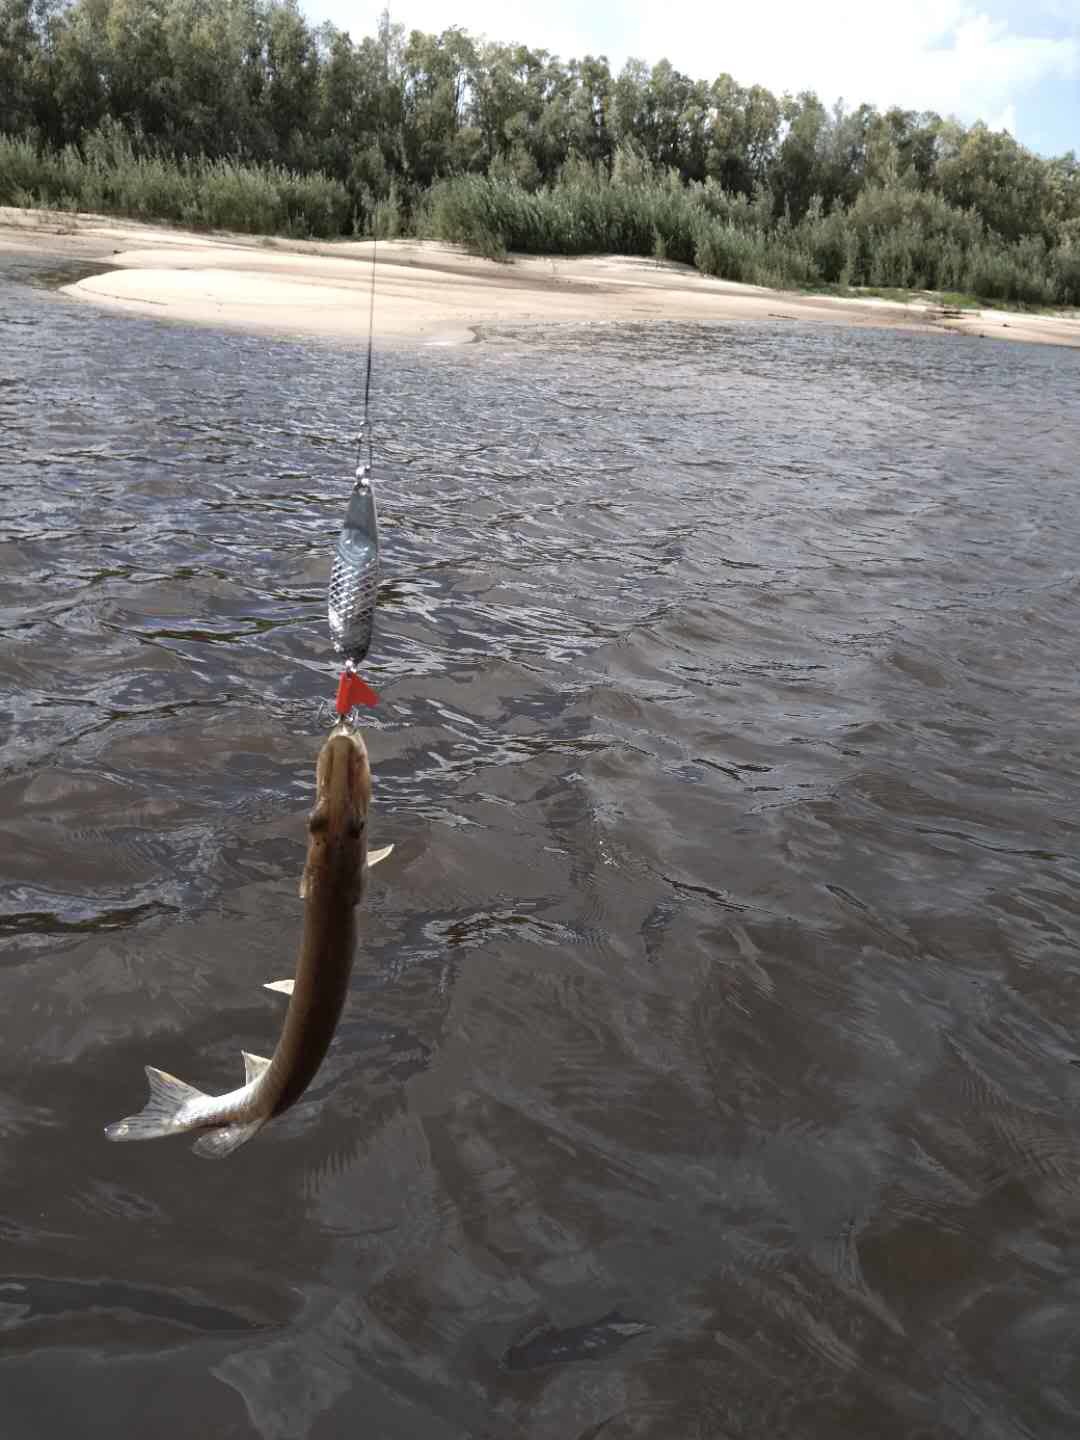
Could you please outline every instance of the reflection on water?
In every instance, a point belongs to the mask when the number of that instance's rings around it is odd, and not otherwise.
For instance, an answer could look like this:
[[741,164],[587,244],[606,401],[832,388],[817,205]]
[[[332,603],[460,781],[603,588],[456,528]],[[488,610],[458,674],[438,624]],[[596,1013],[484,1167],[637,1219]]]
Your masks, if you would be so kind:
[[343,352],[108,318],[25,284],[25,264],[0,281],[0,930],[0,1224],[5,1440],[104,1432],[279,1437],[580,1439],[1074,1437],[1080,1418],[1075,1253],[1080,979],[1077,908],[1080,362],[1074,352],[810,327],[577,327],[492,334],[478,347],[380,355],[374,400],[387,583],[370,674],[383,699],[367,732],[377,785],[371,844],[397,847],[371,878],[353,987],[333,1049],[305,1100],[224,1167],[201,1166],[182,1145],[108,1147],[100,1126],[130,1108],[132,1080],[147,1061],[214,1091],[234,1083],[241,1048],[267,1054],[282,1008],[261,986],[292,967],[311,772],[333,679],[323,608],[330,545],[346,496],[362,363]]

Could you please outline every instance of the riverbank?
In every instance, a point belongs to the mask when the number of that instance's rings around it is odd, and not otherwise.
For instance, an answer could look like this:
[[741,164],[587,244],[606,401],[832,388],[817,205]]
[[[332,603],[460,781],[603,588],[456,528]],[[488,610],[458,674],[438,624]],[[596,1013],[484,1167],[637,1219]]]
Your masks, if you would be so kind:
[[[647,321],[798,321],[851,326],[889,327],[1080,347],[1080,316],[983,309],[944,317],[933,301],[903,302],[868,296],[838,297],[781,291],[704,277],[691,266],[614,256],[547,259],[516,255],[504,263],[478,258],[457,247],[429,241],[380,241],[374,327],[380,340],[433,344],[462,344],[499,325]],[[73,300],[128,313],[275,335],[351,341],[367,335],[371,242],[310,242],[217,233],[211,235],[93,215],[0,207],[0,249],[40,254],[45,269],[81,264],[109,267],[61,288]]]

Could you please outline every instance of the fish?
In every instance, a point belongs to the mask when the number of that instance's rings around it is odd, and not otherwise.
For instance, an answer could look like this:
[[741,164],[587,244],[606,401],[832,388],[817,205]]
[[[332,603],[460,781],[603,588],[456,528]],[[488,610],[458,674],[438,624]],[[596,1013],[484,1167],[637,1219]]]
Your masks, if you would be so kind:
[[[367,856],[367,869],[369,870],[390,856],[394,849],[393,844],[374,850],[369,850]],[[295,982],[295,977],[289,977],[282,980],[267,982],[263,988],[289,995],[293,993]],[[300,899],[305,898],[306,890],[305,878],[302,878],[300,888]]]
[[368,853],[367,826],[372,787],[369,757],[361,734],[342,723],[336,726],[323,745],[316,764],[316,802],[308,820],[309,842],[300,893],[304,900],[304,924],[295,974],[289,989],[290,1000],[277,1046],[271,1059],[242,1052],[246,1080],[241,1087],[222,1095],[209,1095],[162,1070],[146,1065],[150,1099],[142,1112],[105,1126],[105,1135],[112,1141],[136,1141],[200,1131],[192,1150],[202,1158],[223,1158],[251,1139],[270,1121],[298,1101],[317,1073],[334,1036],[351,976],[356,938],[355,908],[363,897],[370,862],[384,859],[392,847]]
[[328,622],[334,649],[353,666],[364,659],[370,647],[374,626],[380,570],[379,540],[377,510],[367,464],[360,464],[333,557],[328,593]]

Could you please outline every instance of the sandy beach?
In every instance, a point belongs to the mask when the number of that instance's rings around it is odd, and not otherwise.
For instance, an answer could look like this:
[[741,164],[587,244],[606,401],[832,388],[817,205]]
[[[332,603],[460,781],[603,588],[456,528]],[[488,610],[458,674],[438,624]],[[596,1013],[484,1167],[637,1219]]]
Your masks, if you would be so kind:
[[[886,327],[1080,347],[1080,316],[1028,314],[990,309],[943,318],[931,302],[908,304],[876,298],[840,298],[779,291],[707,278],[688,266],[624,257],[541,258],[515,255],[506,263],[480,259],[452,246],[426,241],[379,242],[374,326],[379,340],[445,345],[467,343],[482,336],[487,326],[642,321],[799,321],[854,326]],[[127,313],[284,336],[354,341],[367,335],[371,242],[308,242],[224,234],[209,235],[106,217],[0,207],[0,250],[40,253],[44,268],[101,264],[108,269],[61,287],[73,300]]]

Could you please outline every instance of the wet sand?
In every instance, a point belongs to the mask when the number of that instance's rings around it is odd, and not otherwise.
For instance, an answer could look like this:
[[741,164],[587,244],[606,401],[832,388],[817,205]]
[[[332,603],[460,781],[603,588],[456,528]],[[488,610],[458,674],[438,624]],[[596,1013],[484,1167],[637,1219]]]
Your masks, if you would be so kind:
[[[437,242],[397,241],[379,243],[374,329],[380,339],[451,345],[469,342],[487,327],[541,323],[601,324],[634,321],[757,321],[783,319],[849,326],[895,327],[1080,347],[1080,317],[983,310],[957,318],[936,319],[933,305],[895,302],[872,297],[854,299],[786,292],[703,277],[690,266],[626,257],[542,258],[516,255],[505,263],[486,260]],[[93,215],[74,215],[0,207],[0,251],[34,251],[56,263],[103,264],[111,268],[62,287],[73,299],[123,312],[281,336],[352,341],[367,334],[370,242],[307,242],[216,233],[211,235]]]

